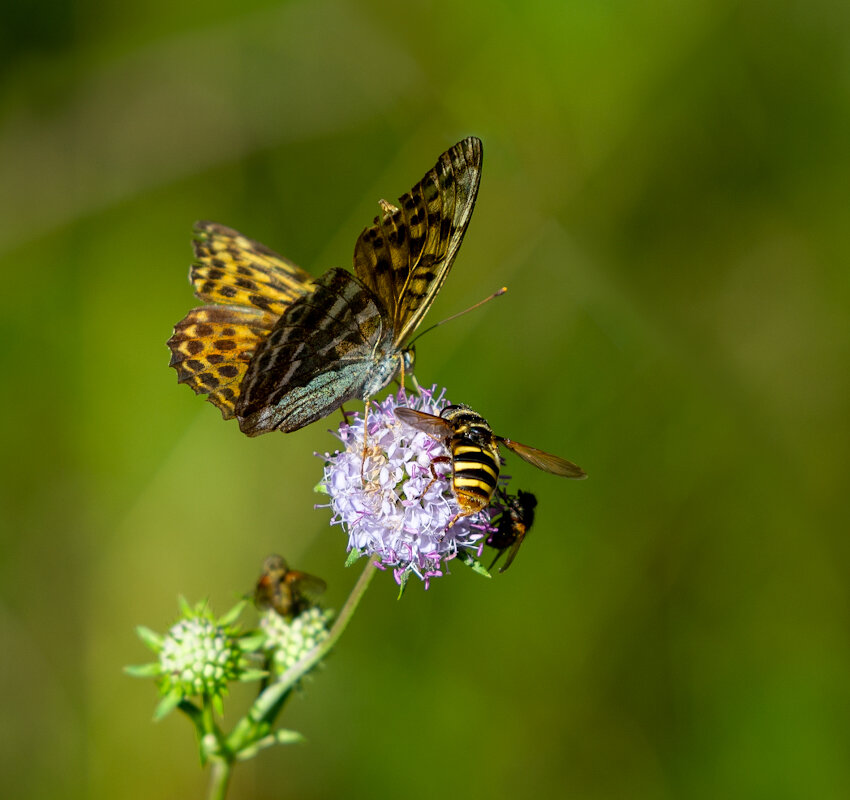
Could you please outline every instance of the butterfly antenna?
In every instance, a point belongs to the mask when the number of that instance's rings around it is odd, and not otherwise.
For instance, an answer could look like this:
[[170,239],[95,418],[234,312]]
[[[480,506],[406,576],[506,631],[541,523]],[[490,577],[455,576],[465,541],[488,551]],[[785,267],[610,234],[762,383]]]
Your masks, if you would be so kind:
[[494,293],[464,310],[456,313],[436,323],[420,333],[406,346],[409,347],[417,340],[430,331],[467,313],[502,295],[507,292],[507,287],[503,287]]

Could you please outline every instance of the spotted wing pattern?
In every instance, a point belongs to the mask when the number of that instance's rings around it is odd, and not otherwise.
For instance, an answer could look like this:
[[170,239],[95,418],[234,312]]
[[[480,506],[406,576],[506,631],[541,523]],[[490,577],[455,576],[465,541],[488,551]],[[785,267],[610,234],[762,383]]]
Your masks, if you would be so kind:
[[313,281],[311,275],[265,246],[244,236],[236,230],[211,222],[202,221],[195,224],[193,245],[196,258],[190,269],[190,279],[197,297],[208,302],[255,307],[268,312],[277,319],[290,304],[308,291]]
[[479,186],[483,152],[481,140],[469,136],[442,154],[434,167],[406,194],[399,198],[397,207],[384,202],[382,215],[375,218],[373,225],[362,232],[355,246],[354,269],[357,276],[387,307],[395,347],[400,348],[420,323],[447,276],[464,235],[473,210]]
[[236,408],[241,430],[250,437],[275,430],[291,432],[327,415],[347,401],[358,397],[363,383],[363,374],[375,350],[380,347],[385,330],[381,324],[387,313],[379,301],[347,270],[333,268],[317,279],[314,292],[298,301],[289,308],[257,351],[249,366],[242,384],[242,395]]
[[225,420],[235,416],[235,404],[240,394],[241,383],[254,352],[272,330],[280,315],[296,299],[312,292],[313,284],[309,274],[262,245],[227,227],[208,222],[198,222],[194,230],[194,247],[196,259],[190,269],[190,280],[199,299],[222,304],[202,306],[192,310],[176,325],[172,336],[167,343],[172,353],[170,364],[178,372],[178,382],[188,384],[197,394],[206,394],[208,400],[218,406]]

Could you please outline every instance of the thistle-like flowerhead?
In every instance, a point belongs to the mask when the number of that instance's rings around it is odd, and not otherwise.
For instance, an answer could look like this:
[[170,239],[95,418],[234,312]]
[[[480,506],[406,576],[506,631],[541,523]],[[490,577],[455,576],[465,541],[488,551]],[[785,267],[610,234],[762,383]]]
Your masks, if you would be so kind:
[[333,611],[314,606],[304,611],[298,616],[291,620],[282,616],[273,609],[269,609],[262,613],[260,620],[260,628],[266,634],[262,649],[268,654],[271,664],[270,668],[278,678],[304,657],[317,645],[328,637],[330,624],[334,615]]
[[463,516],[452,490],[450,456],[444,442],[397,420],[394,412],[397,407],[405,406],[436,416],[448,403],[443,389],[439,393],[433,388],[412,396],[400,391],[380,403],[369,404],[364,460],[364,424],[361,415],[352,412],[336,433],[345,448],[334,453],[318,454],[326,461],[323,478],[316,490],[329,495],[332,514],[331,524],[340,524],[348,535],[349,563],[362,555],[379,558],[381,566],[392,569],[397,583],[403,587],[411,573],[422,579],[427,587],[431,578],[444,575],[446,562],[457,557],[486,574],[477,561],[486,537],[496,529],[489,523],[493,512],[489,508],[470,516]]
[[141,626],[136,630],[140,637],[158,656],[158,662],[128,669],[131,674],[142,677],[154,677],[157,681],[162,699],[155,714],[155,718],[161,718],[183,701],[195,696],[210,701],[221,714],[221,701],[228,691],[228,684],[234,681],[250,681],[262,678],[266,672],[252,668],[251,654],[261,645],[263,637],[254,635],[244,636],[235,621],[246,604],[242,601],[223,617],[216,619],[204,601],[193,607],[181,600],[182,618],[163,636]]

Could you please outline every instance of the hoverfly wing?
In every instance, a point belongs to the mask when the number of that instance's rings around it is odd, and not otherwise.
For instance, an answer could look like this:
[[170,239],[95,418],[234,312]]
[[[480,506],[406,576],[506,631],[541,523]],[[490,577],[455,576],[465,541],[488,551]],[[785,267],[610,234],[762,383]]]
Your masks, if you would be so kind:
[[505,562],[499,569],[500,574],[505,572],[510,567],[518,552],[525,538],[525,533],[519,535],[513,545],[509,548]]
[[306,596],[310,599],[314,599],[325,592],[327,588],[327,584],[323,579],[313,575],[295,570],[288,573],[286,580],[293,585],[294,589],[298,594]]
[[377,298],[346,270],[333,268],[317,279],[315,291],[292,304],[278,321],[273,331],[258,347],[249,365],[241,386],[242,394],[235,408],[241,430],[250,437],[275,430],[291,432],[327,415],[346,402],[361,396],[374,351],[389,335],[382,323],[385,312]]
[[398,207],[382,201],[383,213],[358,237],[354,254],[354,269],[357,276],[386,306],[396,349],[400,349],[421,321],[447,276],[463,237],[474,207],[479,185],[482,160],[482,142],[474,136],[461,141],[442,154],[433,168],[407,193],[398,199]]
[[502,437],[497,436],[498,440],[527,462],[540,469],[555,475],[576,479],[583,479],[587,477],[586,473],[577,465],[567,460],[533,447]]
[[452,427],[444,418],[405,407],[400,407],[395,409],[395,415],[397,419],[431,436],[439,439],[443,439],[452,432]]

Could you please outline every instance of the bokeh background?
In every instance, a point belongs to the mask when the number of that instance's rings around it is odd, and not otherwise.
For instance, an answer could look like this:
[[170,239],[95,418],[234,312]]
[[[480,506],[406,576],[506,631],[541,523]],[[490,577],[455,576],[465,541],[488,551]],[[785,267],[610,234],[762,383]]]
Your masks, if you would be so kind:
[[350,264],[354,239],[377,211],[376,200],[405,192],[449,145],[471,133],[485,140],[485,163],[478,205],[454,269],[428,317],[432,323],[507,284],[508,296],[429,335],[419,346],[418,376],[481,410],[499,432],[572,458],[591,474],[585,483],[563,482],[509,457],[515,484],[538,494],[538,523],[510,572],[487,581],[459,567],[426,592],[414,584],[400,603],[389,575],[376,580],[333,658],[282,719],[310,739],[304,747],[272,750],[236,770],[232,798],[324,797],[843,798],[850,796],[850,600],[847,498],[850,330],[850,6],[842,2],[693,1],[397,3],[351,0],[184,4],[58,0],[7,6],[0,32],[0,257],[2,261],[2,556],[0,560],[0,770],[4,797],[199,798],[206,784],[189,724],[177,714],[153,726],[154,687],[122,675],[122,665],[151,660],[132,629],[140,623],[162,631],[176,618],[179,592],[223,611],[253,584],[263,556],[275,550],[329,582],[328,602],[339,608],[357,575],[343,567],[345,538],[313,504],[331,420],[290,435],[248,439],[175,379],[164,340],[194,301],[186,279],[192,222],[205,217],[238,228],[314,272]]

